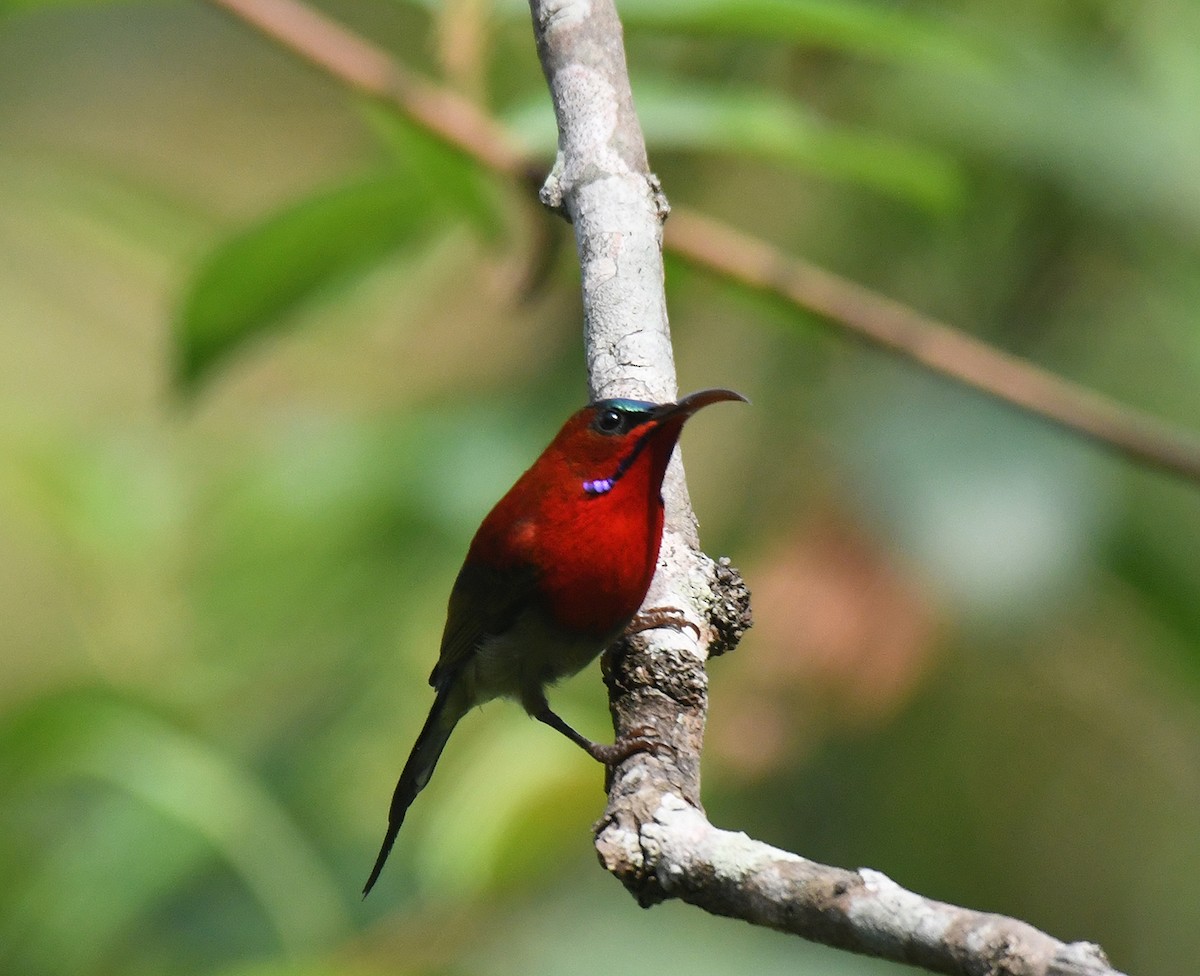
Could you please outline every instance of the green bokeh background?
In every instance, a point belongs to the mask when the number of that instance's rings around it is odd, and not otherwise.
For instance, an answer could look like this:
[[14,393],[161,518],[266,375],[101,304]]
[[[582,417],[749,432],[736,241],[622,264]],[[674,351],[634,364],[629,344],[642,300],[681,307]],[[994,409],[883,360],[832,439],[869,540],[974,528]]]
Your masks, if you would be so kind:
[[[601,773],[566,742],[501,703],[468,717],[412,814],[376,894],[359,902],[396,774],[424,716],[447,592],[476,522],[584,396],[576,268],[567,228],[206,4],[26,3],[0,4],[0,972],[25,975],[186,973],[255,976],[399,973],[879,973],[900,970],[668,904],[644,913],[596,866],[588,829],[602,808]],[[672,323],[682,387],[734,386],[755,406],[707,412],[684,437],[690,484],[708,552],[731,555],[754,591],[757,623],[736,653],[713,663],[704,795],[713,822],[834,864],[873,866],[929,896],[1020,916],[1062,938],[1100,941],[1127,973],[1191,976],[1200,947],[1200,502],[1193,488],[1132,465],[837,335],[800,313],[669,262]],[[1200,429],[1200,125],[1200,16],[1193,4],[1066,0],[1033,4],[646,0],[620,5],[653,164],[673,202],[699,207],[1091,386],[1193,429]],[[553,144],[552,122],[522,3],[396,3],[325,7],[421,71],[484,103],[537,148]],[[594,668],[554,693],[571,723],[603,738],[608,714]]]

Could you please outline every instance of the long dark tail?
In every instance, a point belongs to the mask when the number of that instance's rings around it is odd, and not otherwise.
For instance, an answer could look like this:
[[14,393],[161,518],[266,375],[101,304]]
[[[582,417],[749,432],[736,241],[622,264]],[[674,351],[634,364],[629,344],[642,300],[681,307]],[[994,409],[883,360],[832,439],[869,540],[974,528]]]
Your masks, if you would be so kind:
[[378,879],[404,820],[408,808],[427,783],[448,740],[463,712],[459,708],[448,707],[451,687],[449,682],[438,693],[430,712],[405,764],[394,792],[389,813],[387,830],[381,848],[369,877],[363,889],[363,898],[367,896]]

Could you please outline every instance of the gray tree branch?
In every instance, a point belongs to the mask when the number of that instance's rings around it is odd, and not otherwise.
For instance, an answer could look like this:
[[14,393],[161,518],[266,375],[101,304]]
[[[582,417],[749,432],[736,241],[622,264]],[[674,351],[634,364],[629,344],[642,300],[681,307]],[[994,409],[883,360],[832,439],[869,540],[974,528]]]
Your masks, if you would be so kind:
[[[595,836],[600,860],[645,905],[676,897],[716,914],[734,917],[849,950],[965,976],[1116,975],[1099,948],[1089,943],[1066,944],[1016,919],[959,908],[910,893],[877,871],[834,869],[711,825],[701,807],[699,768],[707,701],[706,647],[730,647],[749,623],[748,595],[734,571],[703,556],[678,459],[666,483],[667,525],[658,572],[646,605],[678,608],[696,623],[697,633],[661,630],[634,638],[605,658],[605,676],[618,735],[651,728],[667,748],[631,757],[613,773],[607,808]],[[581,266],[586,358],[592,396],[633,395],[657,400],[674,399],[677,389],[663,287],[662,228],[670,209],[649,166],[628,80],[619,18],[611,0],[529,0],[537,45],[558,120],[559,146],[554,168],[540,191],[543,202],[573,222]]]

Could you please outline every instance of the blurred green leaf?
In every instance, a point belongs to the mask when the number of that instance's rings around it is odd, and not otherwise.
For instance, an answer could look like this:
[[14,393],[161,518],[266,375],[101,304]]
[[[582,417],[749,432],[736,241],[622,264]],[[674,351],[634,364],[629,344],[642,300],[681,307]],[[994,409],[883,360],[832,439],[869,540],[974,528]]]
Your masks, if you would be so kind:
[[[135,704],[101,691],[81,690],[46,697],[9,716],[0,730],[0,785],[5,796],[49,785],[104,784],[172,823],[216,852],[240,879],[272,925],[281,945],[289,952],[300,952],[325,944],[346,927],[345,911],[336,888],[314,851],[288,815],[262,787],[210,744],[182,731]],[[28,877],[10,880],[8,888],[16,907],[6,913],[6,928],[33,925],[50,942],[61,927],[73,925],[71,912],[44,914],[56,902],[54,891],[70,890],[78,871],[89,872],[95,860],[93,845],[73,843],[77,813],[65,819],[66,839],[47,845],[43,856],[34,859]],[[156,890],[172,880],[150,872],[127,876],[122,865],[137,858],[137,847],[155,844],[154,837],[142,835],[137,843],[104,849],[109,868],[123,875],[121,903],[130,913],[146,900],[133,885],[134,877]],[[130,826],[127,810],[98,829],[109,845],[116,829]],[[107,926],[114,931],[132,919],[118,916]],[[133,821],[147,822],[140,812]]]
[[1200,183],[1194,177],[1194,161],[1200,151],[1200,128],[1195,123],[1195,104],[1200,95],[1200,64],[1189,81],[1179,81],[1171,91],[1157,90],[1112,61],[1055,49],[1045,50],[1024,39],[1011,41],[1011,51],[989,71],[962,73],[926,65],[901,73],[880,99],[887,111],[919,121],[931,137],[969,154],[994,156],[1036,176],[1052,179],[1093,207],[1120,217],[1149,217],[1176,226],[1194,239],[1200,238]]
[[220,971],[219,976],[361,976],[376,976],[389,970],[368,961],[348,959],[342,956],[328,960],[290,960],[280,959],[244,961]]
[[[40,843],[34,864],[4,864],[4,875],[10,889],[0,901],[0,970],[34,976],[96,971],[118,952],[127,932],[136,927],[137,921],[170,899],[180,880],[200,869],[209,853],[197,839],[169,829],[157,812],[118,794],[95,790],[84,803],[68,792],[62,803],[67,816],[47,806],[45,793],[39,791],[28,804],[30,817],[52,822],[58,828],[51,841]],[[27,834],[42,840],[46,829]]]
[[948,27],[911,9],[842,0],[623,0],[619,10],[626,25],[730,36],[750,36],[824,46],[906,62],[943,62],[965,64],[978,62],[978,46]]
[[74,7],[91,7],[124,5],[132,5],[136,0],[0,0],[0,16],[7,14],[28,12],[51,8]]
[[413,122],[389,106],[376,101],[364,101],[359,104],[360,112],[391,159],[399,166],[412,173],[434,200],[443,204],[452,212],[465,215],[487,240],[494,240],[502,231],[494,185],[472,160]]
[[421,825],[429,828],[413,848],[416,865],[429,892],[450,899],[481,893],[498,880],[498,871],[506,844],[522,813],[536,805],[536,800],[558,791],[579,795],[579,791],[563,790],[563,784],[578,785],[579,777],[593,772],[570,750],[545,735],[545,729],[526,721],[498,722],[494,716],[487,735],[461,736],[456,745],[453,773],[422,797],[429,811],[422,814]]
[[864,370],[845,409],[844,428],[835,440],[848,468],[859,470],[860,506],[873,513],[902,551],[921,566],[929,583],[953,595],[955,606],[999,626],[1019,627],[1065,603],[1066,594],[1078,586],[1112,506],[1101,460],[1080,441],[981,396],[885,365]]
[[[621,0],[617,8],[626,28],[646,28],[675,32],[733,37],[742,36],[826,47],[896,62],[977,65],[985,58],[984,44],[976,38],[910,8],[852,0]],[[528,18],[528,4],[517,0],[497,0],[496,10],[514,18]],[[439,0],[420,0],[420,6],[439,8]]]
[[426,201],[400,172],[384,172],[307,198],[226,242],[209,258],[192,284],[176,328],[178,380],[191,385],[245,341],[282,327],[289,313],[323,289],[346,278],[427,230],[432,215]]
[[290,315],[311,300],[360,275],[397,249],[414,246],[448,221],[465,218],[490,235],[497,229],[494,207],[469,161],[430,137],[396,120],[384,130],[394,160],[384,169],[311,195],[228,240],[204,264],[191,285],[175,330],[177,378],[186,387],[194,384],[243,343],[284,327]]
[[[962,177],[952,160],[941,153],[865,131],[854,131],[831,124],[795,102],[765,91],[720,89],[691,85],[685,88],[670,83],[634,79],[636,103],[650,150],[736,154],[763,159],[807,172],[864,186],[929,210],[944,211],[960,203],[964,192]],[[552,154],[557,136],[552,112],[544,98],[523,103],[507,118],[511,128],[532,148]]]

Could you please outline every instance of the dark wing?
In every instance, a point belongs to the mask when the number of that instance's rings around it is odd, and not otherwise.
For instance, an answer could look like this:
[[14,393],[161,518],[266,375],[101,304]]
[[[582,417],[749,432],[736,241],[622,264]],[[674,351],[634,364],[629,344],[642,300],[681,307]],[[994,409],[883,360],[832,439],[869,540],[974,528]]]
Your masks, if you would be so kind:
[[531,566],[502,570],[484,566],[464,565],[460,571],[450,594],[439,659],[429,679],[431,685],[439,689],[471,657],[486,638],[503,634],[513,626],[518,616],[535,598],[538,572]]

